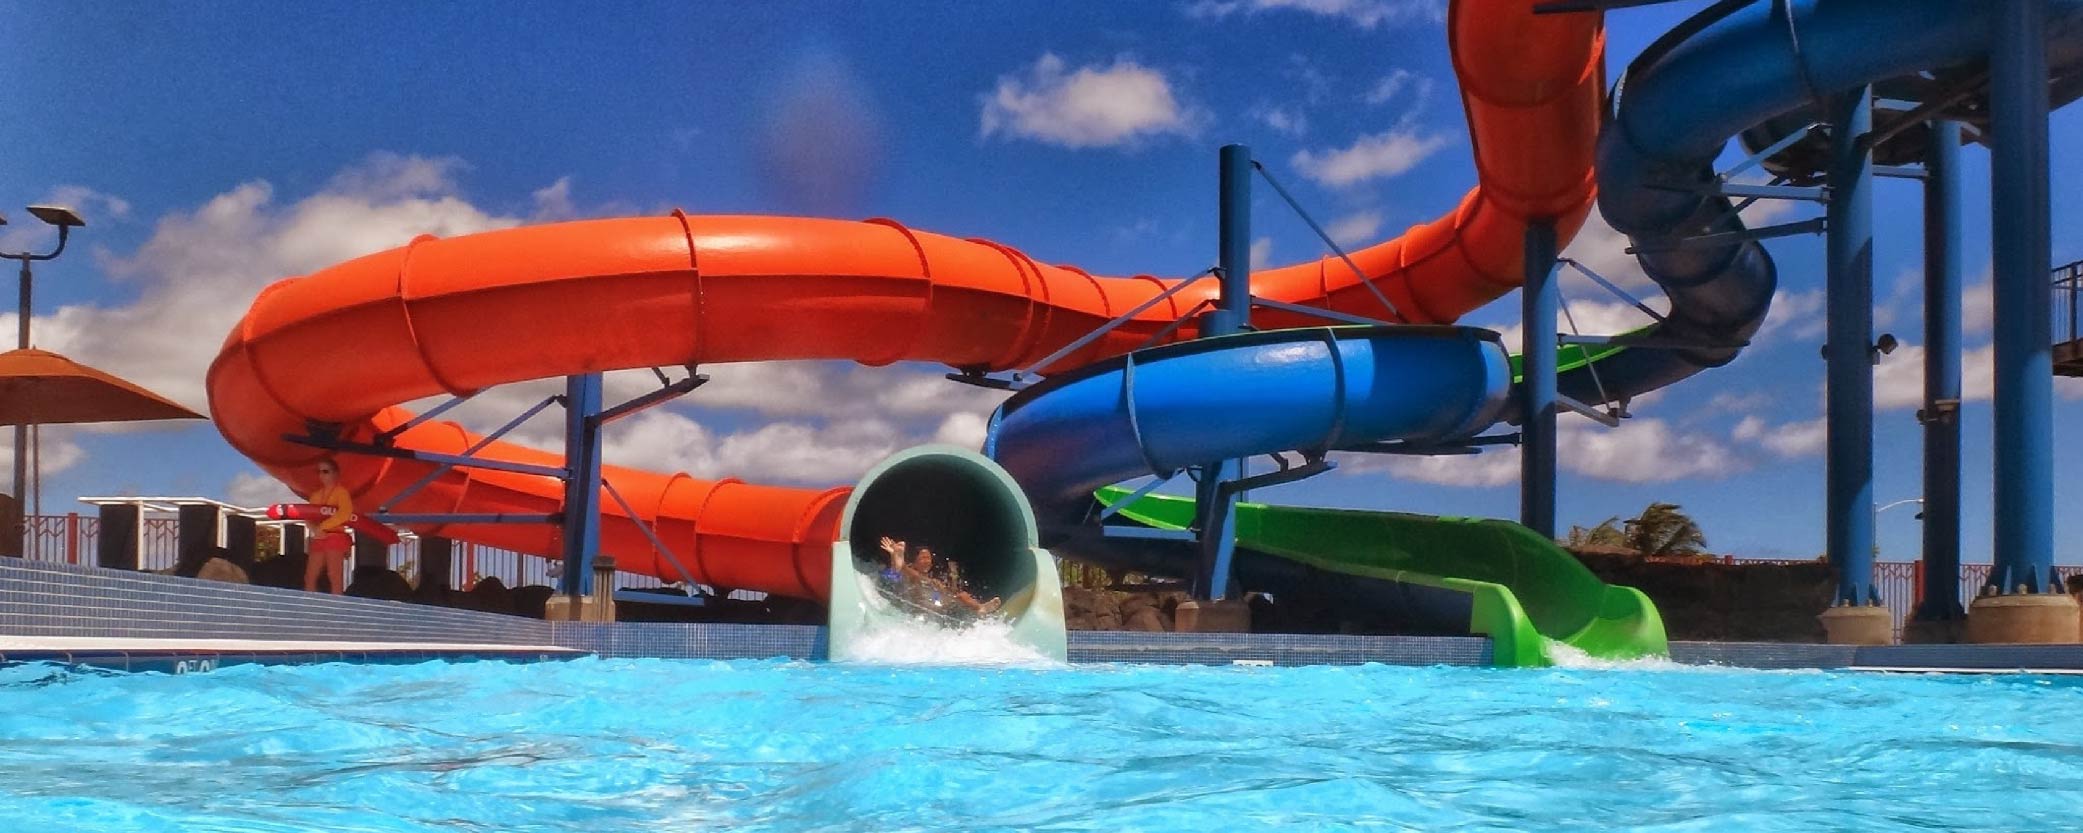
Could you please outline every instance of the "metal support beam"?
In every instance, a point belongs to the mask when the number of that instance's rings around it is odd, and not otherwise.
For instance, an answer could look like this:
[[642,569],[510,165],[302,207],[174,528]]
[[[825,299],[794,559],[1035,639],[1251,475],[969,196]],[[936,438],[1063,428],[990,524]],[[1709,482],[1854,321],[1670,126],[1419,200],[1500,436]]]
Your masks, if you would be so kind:
[[[1079,350],[1208,275],[1223,268],[1219,267],[1186,278],[1081,337],[1034,363],[1024,370],[1016,371],[1013,375],[1014,385],[1027,376],[1037,375],[1044,369]],[[1246,285],[1248,291],[1248,242],[1244,264]]]
[[1562,408],[1573,412],[1609,427],[1618,427],[1620,420],[1618,413],[1601,410],[1566,395],[1557,394],[1555,398],[1556,404]]
[[1872,158],[1857,140],[1871,129],[1870,87],[1843,92],[1829,103],[1832,157],[1827,176],[1834,197],[1828,206],[1826,248],[1827,267],[1826,408],[1827,450],[1826,497],[1827,557],[1839,574],[1835,604],[1858,605],[1878,601],[1873,580],[1872,402],[1873,398],[1872,273]]
[[1172,475],[1159,478],[1155,478],[1132,493],[1104,507],[1098,517],[1102,522],[1132,505],[1171,480]]
[[[1202,333],[1207,336],[1227,335],[1247,330],[1252,300],[1250,293],[1250,193],[1253,168],[1249,147],[1234,144],[1221,147],[1219,154],[1219,262],[1221,289],[1216,307],[1202,317]],[[1243,461],[1233,459],[1204,463],[1196,494],[1196,527],[1200,533],[1200,558],[1194,584],[1195,599],[1216,600],[1227,598],[1234,546],[1235,494],[1222,488],[1225,481],[1240,479],[1244,472]],[[1210,421],[1224,418],[1219,414],[1209,414]],[[1208,380],[1208,384],[1221,384],[1222,380]]]
[[1965,617],[1959,598],[1960,522],[1960,432],[1958,413],[1962,382],[1962,304],[1960,126],[1956,121],[1933,121],[1925,165],[1929,174],[1924,183],[1925,362],[1924,403],[1918,417],[1923,425],[1923,524],[1922,531],[1923,587],[1912,619],[1919,621],[1958,621]]
[[501,471],[563,479],[567,476],[567,469],[539,465],[467,456],[418,451],[314,436],[284,435],[285,441],[310,447],[346,453]]
[[559,524],[563,516],[556,513],[390,513],[377,512],[370,516],[372,520],[392,525],[503,524]]
[[1189,542],[1199,540],[1192,530],[1171,530],[1129,526],[1107,525],[1102,527],[1102,537],[1110,539],[1150,540]]
[[1653,186],[1663,190],[1684,191],[1703,195],[1753,199],[1777,199],[1820,202],[1828,202],[1829,191],[1822,187],[1779,185],[1758,185],[1722,182],[1700,183]]
[[565,461],[571,472],[564,489],[562,543],[563,566],[559,589],[577,605],[579,597],[589,594],[593,559],[598,550],[600,533],[601,451],[600,415],[602,404],[603,376],[598,372],[567,376]]
[[377,435],[376,440],[378,444],[388,445],[398,436],[421,424],[436,418],[448,411],[473,399],[478,392],[471,393],[452,397],[447,401],[416,416],[404,423],[387,430]]
[[1552,222],[1530,223],[1524,237],[1524,286],[1522,292],[1522,376],[1520,390],[1523,407],[1520,504],[1521,524],[1548,538],[1555,537],[1557,458],[1557,317],[1560,300],[1556,233]]
[[1990,579],[2000,591],[2050,591],[2053,541],[2051,285],[2048,99],[2046,42],[2046,3],[2009,2],[2001,4],[1990,62],[1993,289],[1995,317],[2004,324],[1994,333],[1994,566]]
[[596,418],[597,424],[604,425],[635,414],[644,410],[685,395],[709,381],[709,376],[694,373],[691,369],[689,377],[678,382],[667,383],[659,389],[645,394],[602,411]]
[[1368,291],[1399,321],[1408,322],[1407,317],[1386,296],[1365,271],[1359,268],[1344,250],[1308,213],[1301,205],[1263,166],[1253,160],[1252,165],[1275,191],[1320,239],[1352,272],[1360,285]]
[[1392,326],[1392,322],[1355,315],[1319,307],[1313,307],[1255,297],[1250,300],[1254,307],[1260,307],[1320,318],[1325,320],[1349,324],[1381,326]]
[[1511,434],[1470,438],[1461,442],[1445,444],[1417,444],[1406,441],[1391,441],[1342,447],[1336,450],[1341,452],[1409,456],[1467,456],[1481,453],[1483,445],[1519,445],[1520,433]]
[[[1625,248],[1626,253],[1660,252],[1684,249],[1717,248],[1735,245],[1744,242],[1807,234],[1824,233],[1827,229],[1827,218],[1816,218],[1775,225],[1673,239],[1657,240]],[[1835,212],[1830,212],[1829,216],[1835,216]]]
[[[474,455],[512,430],[532,418],[550,405],[559,401],[559,397],[552,396],[545,398],[499,428],[482,437],[463,452],[462,458],[475,460]],[[380,507],[378,511],[387,511],[413,496],[440,477],[457,466],[455,462],[447,462],[440,465],[392,497]]]

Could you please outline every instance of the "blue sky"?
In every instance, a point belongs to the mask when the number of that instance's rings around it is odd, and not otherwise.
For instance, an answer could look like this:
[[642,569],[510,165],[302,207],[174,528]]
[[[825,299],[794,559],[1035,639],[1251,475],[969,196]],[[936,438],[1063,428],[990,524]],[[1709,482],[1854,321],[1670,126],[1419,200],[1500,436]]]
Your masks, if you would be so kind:
[[[1448,210],[1474,179],[1440,16],[1423,0],[1201,0],[1183,3],[978,4],[954,16],[931,4],[302,5],[294,18],[259,3],[99,6],[36,2],[13,5],[0,45],[10,116],[0,122],[0,205],[15,221],[0,239],[10,249],[48,242],[15,205],[63,198],[90,216],[73,253],[38,270],[38,341],[199,406],[202,369],[259,285],[430,232],[452,234],[526,222],[670,210],[897,218],[917,228],[994,239],[1099,273],[1190,274],[1213,260],[1215,147],[1245,141],[1347,242],[1384,238]],[[1739,361],[1636,404],[1637,418],[1616,432],[1573,424],[1565,439],[1563,521],[1587,525],[1656,500],[1678,501],[1700,518],[1716,551],[1808,558],[1822,549],[1820,240],[1775,241],[1784,292],[1768,331]],[[939,369],[796,364],[717,368],[718,383],[623,430],[612,450],[619,458],[792,483],[845,482],[886,451],[930,438],[973,440],[992,398],[937,382]],[[205,494],[258,503],[279,493],[204,425],[45,432],[45,511],[65,511],[83,493]],[[1889,180],[1880,185],[1876,278],[1882,327],[1910,344],[1881,367],[1876,493],[1883,502],[1918,495],[1917,371],[1920,225],[1916,186]],[[1508,517],[1517,513],[1512,456],[1426,461],[1351,460],[1341,472],[1259,496],[1282,501]],[[2083,258],[2083,158],[2068,151],[2083,121],[2072,107],[2054,118],[2055,262]],[[1989,418],[1986,396],[1966,407],[1966,554],[1988,557]],[[1318,256],[1321,246],[1267,193],[1254,214],[1261,254],[1274,263]],[[1609,15],[1613,70],[1696,5]],[[1986,152],[1968,150],[1968,281],[1983,282],[1987,267]],[[1593,328],[1635,324],[1615,303],[1570,283],[1574,309]],[[2083,444],[2067,443],[2056,462],[2058,506],[2083,499]],[[1629,281],[1617,240],[1594,226],[1573,252]],[[1886,558],[1915,554],[1918,526],[1906,508],[1881,519]],[[481,426],[541,395],[540,385],[502,393],[464,413]],[[2057,513],[2060,560],[2083,563],[2083,518]],[[2083,390],[2060,389],[2056,425],[2083,425]],[[1513,295],[1467,320],[1501,328],[1517,321]],[[1970,386],[1989,331],[1970,323]],[[546,443],[556,427],[543,421],[526,436]]]

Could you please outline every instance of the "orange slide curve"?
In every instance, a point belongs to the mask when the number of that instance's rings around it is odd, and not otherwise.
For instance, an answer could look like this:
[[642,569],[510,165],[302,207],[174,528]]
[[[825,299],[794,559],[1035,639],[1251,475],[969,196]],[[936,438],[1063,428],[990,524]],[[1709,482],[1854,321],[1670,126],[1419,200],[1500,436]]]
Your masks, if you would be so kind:
[[[771,360],[847,359],[873,365],[915,360],[986,370],[1026,367],[1174,283],[1149,276],[1112,278],[1040,263],[1009,246],[912,230],[892,220],[849,221],[761,216],[688,216],[566,222],[441,239],[429,237],[270,286],[259,295],[207,372],[214,421],[231,445],[301,493],[316,488],[314,462],[324,453],[284,440],[312,421],[341,424],[346,437],[365,440],[411,418],[398,403],[524,380],[614,369]],[[1603,33],[1596,15],[1533,16],[1527,0],[1456,0],[1447,25],[1481,182],[1453,212],[1351,257],[1414,323],[1446,323],[1520,285],[1523,232],[1532,219],[1552,219],[1563,241],[1574,235],[1593,200],[1592,158],[1601,105]],[[603,473],[699,582],[821,600],[827,596],[829,550],[848,489],[806,490],[610,467]],[[394,512],[550,513],[561,503],[561,482],[539,476],[477,469],[449,471]],[[1387,312],[1343,263],[1330,258],[1255,273],[1255,295],[1381,317]],[[1204,280],[1059,363],[1062,370],[1131,349],[1217,290]],[[343,479],[365,505],[379,505],[434,469],[427,462],[342,455]],[[679,579],[630,518],[607,501],[601,547],[625,570]],[[559,553],[559,529],[545,525],[477,524],[419,530],[540,555]],[[453,423],[428,421],[397,436],[400,448],[459,454],[478,438]],[[479,453],[488,458],[559,466],[559,455],[496,442]],[[1265,312],[1254,321],[1264,328],[1321,324],[1311,318]],[[313,357],[349,352],[319,372]]]

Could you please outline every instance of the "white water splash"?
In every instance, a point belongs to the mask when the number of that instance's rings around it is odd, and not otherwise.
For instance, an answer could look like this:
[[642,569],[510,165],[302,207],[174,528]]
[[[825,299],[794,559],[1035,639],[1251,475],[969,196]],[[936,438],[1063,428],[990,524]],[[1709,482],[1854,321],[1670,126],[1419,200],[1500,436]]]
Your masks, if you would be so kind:
[[1554,667],[1570,669],[1647,671],[1670,671],[1699,668],[1676,662],[1667,657],[1643,657],[1620,660],[1595,657],[1582,650],[1563,642],[1544,639],[1546,652]]
[[963,628],[949,628],[917,618],[898,615],[876,616],[856,637],[844,661],[877,664],[908,665],[976,665],[1051,666],[1057,664],[1031,647],[1015,640],[1010,622],[993,619],[980,621]]

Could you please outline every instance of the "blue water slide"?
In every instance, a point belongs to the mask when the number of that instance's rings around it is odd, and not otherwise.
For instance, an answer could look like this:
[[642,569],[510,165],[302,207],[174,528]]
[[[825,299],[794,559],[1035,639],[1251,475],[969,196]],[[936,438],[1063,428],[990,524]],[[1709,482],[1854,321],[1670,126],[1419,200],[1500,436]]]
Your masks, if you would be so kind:
[[985,451],[1022,483],[1045,527],[1077,520],[1100,487],[1142,475],[1171,473],[1210,461],[1292,450],[1328,450],[1383,441],[1441,443],[1467,437],[1495,423],[1509,399],[1510,365],[1494,331],[1463,327],[1360,327],[1282,330],[1189,341],[1133,353],[1054,376],[1008,400],[995,416]]
[[[1608,222],[1638,246],[1641,266],[1671,299],[1667,320],[1644,333],[1683,349],[1615,349],[1561,375],[1560,391],[1583,401],[1611,400],[1644,393],[1730,361],[1764,321],[1776,284],[1775,265],[1757,241],[1733,241],[1715,246],[1679,240],[1744,230],[1728,198],[1701,192],[1715,183],[1714,161],[1731,137],[1788,114],[1818,111],[1821,98],[1916,73],[1964,67],[1987,59],[2000,3],[1954,0],[1797,0],[1793,2],[1719,3],[1652,44],[1622,75],[1598,148],[1599,207]],[[2050,55],[2058,65],[2083,48],[2083,0],[2048,0]]]
[[[1658,347],[1608,346],[1565,355],[1558,391],[1584,402],[1614,401],[1654,390],[1733,360],[1764,322],[1777,282],[1774,264],[1760,244],[1736,236],[1745,228],[1729,199],[1714,193],[1714,161],[1732,136],[1802,121],[1828,96],[1925,72],[1970,76],[1993,44],[1998,3],[1961,0],[1724,0],[1654,42],[1624,73],[1598,146],[1599,207],[1609,223],[1634,241],[1642,267],[1671,301],[1664,320],[1635,334]],[[1150,541],[1113,541],[1086,524],[1093,490],[1119,481],[1213,461],[1286,450],[1326,450],[1388,440],[1445,444],[1479,433],[1499,419],[1516,419],[1510,368],[1491,333],[1467,328],[1363,327],[1264,332],[1195,341],[1146,350],[1051,378],[1009,400],[994,417],[986,448],[1029,493],[1047,535],[1063,537],[1068,551],[1134,569],[1177,575],[1192,559],[1191,550]],[[1406,581],[1324,577],[1320,569],[1288,559],[1240,551],[1237,565],[1248,586],[1279,584],[1346,590],[1392,604],[1397,593],[1431,593]],[[2060,68],[2083,60],[2083,0],[2048,0],[2049,62]]]

